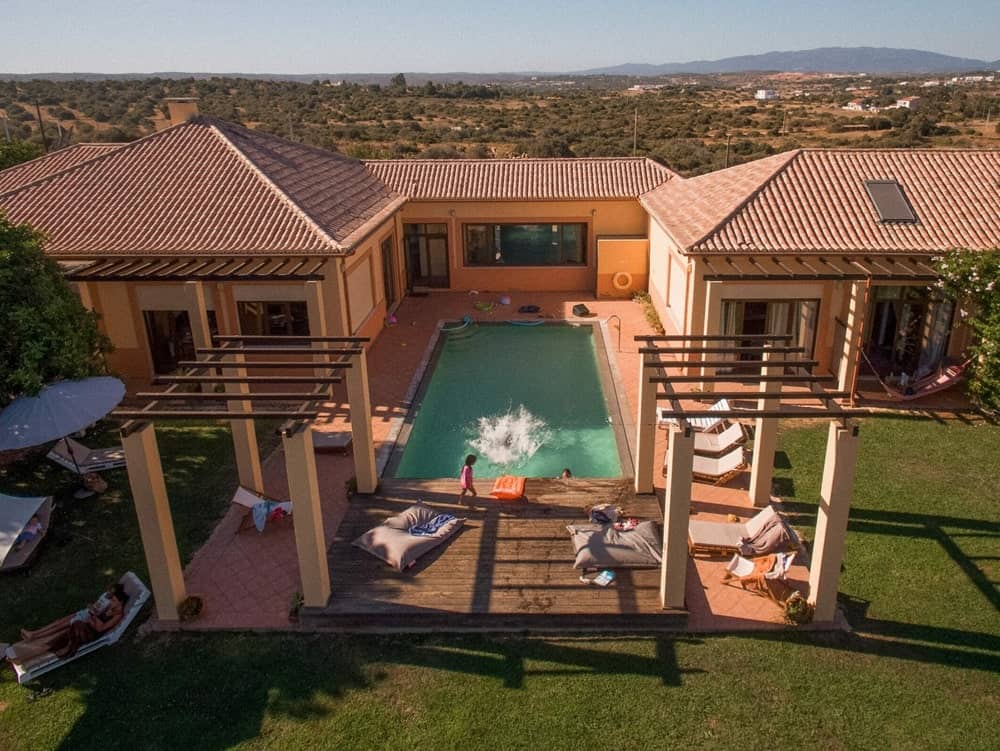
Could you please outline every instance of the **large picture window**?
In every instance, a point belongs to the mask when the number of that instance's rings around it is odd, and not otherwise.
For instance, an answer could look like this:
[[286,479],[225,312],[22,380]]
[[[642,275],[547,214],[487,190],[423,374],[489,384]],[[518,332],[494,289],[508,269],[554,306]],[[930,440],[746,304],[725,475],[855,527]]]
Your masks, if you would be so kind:
[[547,266],[570,265],[577,266],[586,264],[586,223],[565,223],[558,224],[465,224],[465,262],[467,266]]
[[309,335],[309,326],[306,302],[239,301],[237,305],[241,333],[245,335],[276,336]]

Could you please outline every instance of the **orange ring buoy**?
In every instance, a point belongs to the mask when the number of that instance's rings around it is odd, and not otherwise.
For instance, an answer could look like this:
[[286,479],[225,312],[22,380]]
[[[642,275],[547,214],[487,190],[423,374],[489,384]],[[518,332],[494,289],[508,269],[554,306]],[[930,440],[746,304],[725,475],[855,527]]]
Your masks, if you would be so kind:
[[617,289],[623,291],[631,288],[633,280],[632,276],[629,272],[619,271],[612,276],[612,285]]

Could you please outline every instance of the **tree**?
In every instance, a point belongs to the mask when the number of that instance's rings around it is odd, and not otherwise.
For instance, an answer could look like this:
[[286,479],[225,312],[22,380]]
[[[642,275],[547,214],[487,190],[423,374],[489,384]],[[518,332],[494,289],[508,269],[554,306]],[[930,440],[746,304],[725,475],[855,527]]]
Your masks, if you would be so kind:
[[972,360],[968,392],[973,401],[984,409],[995,412],[1000,411],[1000,247],[989,251],[977,252],[965,250],[953,250],[937,260],[937,270],[941,277],[939,288],[957,303],[959,318],[971,329],[974,340],[969,350]]
[[400,73],[395,75],[390,79],[390,83],[392,88],[400,91],[405,91],[407,86],[405,77],[403,73]]
[[105,372],[105,354],[111,349],[109,340],[98,332],[96,315],[84,308],[80,300],[67,283],[58,264],[42,253],[43,236],[27,224],[13,224],[0,212],[0,332],[0,408],[19,395],[34,395],[45,385],[58,380],[83,378]]
[[8,143],[4,142],[0,142],[0,170],[28,161],[42,155],[43,151],[41,146],[37,144],[25,141],[16,140]]

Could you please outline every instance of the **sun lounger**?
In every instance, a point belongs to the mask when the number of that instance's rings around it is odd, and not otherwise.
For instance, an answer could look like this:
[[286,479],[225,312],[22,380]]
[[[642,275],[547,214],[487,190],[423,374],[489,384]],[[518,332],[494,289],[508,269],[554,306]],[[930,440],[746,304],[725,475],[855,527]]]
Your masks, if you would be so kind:
[[[694,431],[707,432],[720,429],[727,420],[721,417],[702,417],[700,418],[693,418],[688,421]],[[670,411],[665,407],[657,407],[657,424],[661,427],[665,427],[669,425],[676,424],[676,418],[663,416],[665,412]],[[712,405],[708,411],[716,411],[723,412],[730,411],[731,407],[726,399],[721,399]]]
[[694,449],[697,454],[706,455],[717,455],[729,452],[733,446],[744,444],[746,437],[742,424],[737,422],[732,422],[721,432],[694,432]]
[[743,447],[737,445],[727,453],[717,457],[711,457],[695,455],[693,459],[693,480],[710,483],[718,485],[724,484],[745,469],[748,465]]
[[119,580],[129,597],[121,621],[112,629],[102,635],[97,639],[81,646],[72,657],[61,659],[50,653],[45,653],[20,663],[11,663],[17,675],[18,682],[22,684],[105,646],[118,642],[150,596],[150,591],[134,573],[128,572]]
[[753,538],[770,522],[780,514],[770,504],[744,523],[689,520],[689,549],[692,554],[699,553],[719,554],[737,551],[743,538]]
[[116,447],[101,449],[91,449],[70,438],[64,438],[57,442],[47,454],[47,458],[72,472],[82,475],[91,472],[101,472],[125,467],[126,463],[123,447]]
[[[30,498],[7,496],[0,493],[0,573],[6,573],[20,570],[30,566],[38,553],[42,542],[49,532],[53,508],[53,500],[51,496],[47,497]],[[37,515],[43,530],[32,539],[25,542],[15,549],[15,540],[33,515]]]
[[280,507],[288,514],[292,513],[291,503],[287,501],[280,501],[263,496],[241,486],[237,488],[231,501],[235,504],[246,508],[245,515],[236,531],[238,533],[255,527],[254,514],[253,509],[260,504],[272,504],[271,508]]

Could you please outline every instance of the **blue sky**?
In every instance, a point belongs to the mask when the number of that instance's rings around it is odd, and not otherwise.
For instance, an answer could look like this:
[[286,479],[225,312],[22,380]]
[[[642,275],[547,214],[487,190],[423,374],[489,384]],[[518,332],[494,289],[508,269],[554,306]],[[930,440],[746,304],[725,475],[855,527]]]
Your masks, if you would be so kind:
[[105,0],[1,0],[0,5],[0,71],[17,73],[51,71],[133,72],[166,71],[325,73],[423,71],[432,72],[569,71],[628,62],[663,63],[824,46],[880,46],[913,48],[991,60],[1000,58],[1000,1],[966,0],[952,5],[936,0],[783,0],[738,0],[598,2],[594,0],[564,2],[497,0],[481,4],[451,0],[322,2],[317,0],[256,1],[252,0],[140,0],[109,2]]

